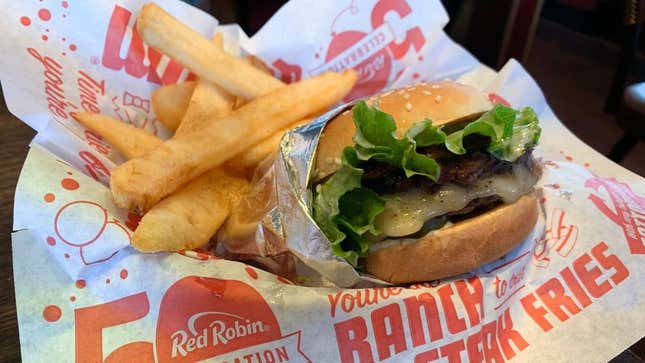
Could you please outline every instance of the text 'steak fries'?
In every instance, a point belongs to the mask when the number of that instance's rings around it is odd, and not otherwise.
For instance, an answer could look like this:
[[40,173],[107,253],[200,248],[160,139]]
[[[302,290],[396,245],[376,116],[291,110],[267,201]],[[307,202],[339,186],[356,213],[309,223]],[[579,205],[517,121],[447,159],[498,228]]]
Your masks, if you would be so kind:
[[110,185],[115,202],[119,207],[144,211],[148,210],[156,203],[190,180],[228,160],[254,144],[270,136],[277,131],[293,122],[326,109],[338,102],[349,93],[357,78],[355,72],[347,71],[341,74],[331,72],[294,83],[261,97],[243,106],[218,122],[198,131],[175,136],[145,156],[128,161],[115,169],[111,176]]

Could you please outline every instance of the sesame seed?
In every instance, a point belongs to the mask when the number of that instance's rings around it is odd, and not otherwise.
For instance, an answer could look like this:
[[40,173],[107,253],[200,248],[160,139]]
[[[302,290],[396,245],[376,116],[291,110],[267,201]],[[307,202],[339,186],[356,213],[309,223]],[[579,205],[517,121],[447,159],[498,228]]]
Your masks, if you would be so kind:
[[339,157],[335,157],[337,158],[334,158],[334,163],[338,165],[342,164],[341,163],[341,159]]
[[413,91],[417,88],[414,86],[410,87],[406,90]]
[[429,91],[425,90],[421,92],[423,92],[423,94],[430,96],[433,94]]
[[442,99],[443,98],[439,95],[438,94],[435,98],[435,103],[439,103]]
[[412,106],[410,102],[408,102],[405,104],[405,108],[408,112],[412,110]]
[[320,193],[321,191],[321,184],[317,184],[319,185],[316,185],[315,189],[317,193]]
[[437,84],[434,84],[430,87],[433,89],[437,89],[441,88],[441,86]]
[[410,99],[410,95],[406,93],[403,95],[403,98],[407,100],[408,99]]

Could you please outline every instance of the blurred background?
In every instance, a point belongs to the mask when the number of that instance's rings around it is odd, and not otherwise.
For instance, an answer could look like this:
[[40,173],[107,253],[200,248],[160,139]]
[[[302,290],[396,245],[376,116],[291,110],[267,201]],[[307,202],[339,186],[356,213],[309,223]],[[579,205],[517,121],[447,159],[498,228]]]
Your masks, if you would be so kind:
[[[595,149],[635,172],[645,176],[645,87],[631,89],[626,103],[622,101],[625,86],[645,80],[642,49],[644,41],[640,41],[638,29],[643,16],[642,2],[623,0],[441,0],[452,18],[446,29],[447,33],[484,63],[496,69],[504,65],[509,58],[519,59],[541,86],[551,106],[562,121],[579,137]],[[223,23],[237,22],[251,36],[287,1],[278,0],[185,0],[212,14]]]

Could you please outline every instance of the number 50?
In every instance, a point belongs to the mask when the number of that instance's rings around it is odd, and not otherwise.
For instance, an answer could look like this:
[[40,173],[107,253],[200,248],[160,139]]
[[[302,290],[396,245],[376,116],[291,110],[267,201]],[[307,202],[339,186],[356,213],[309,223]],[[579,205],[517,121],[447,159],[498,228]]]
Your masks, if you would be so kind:
[[149,313],[149,304],[146,292],[133,295],[98,305],[75,309],[75,348],[76,362],[95,362],[99,363],[124,362],[154,362],[153,343],[142,341],[131,342],[120,347],[112,352],[103,361],[102,329],[124,324],[141,319]]

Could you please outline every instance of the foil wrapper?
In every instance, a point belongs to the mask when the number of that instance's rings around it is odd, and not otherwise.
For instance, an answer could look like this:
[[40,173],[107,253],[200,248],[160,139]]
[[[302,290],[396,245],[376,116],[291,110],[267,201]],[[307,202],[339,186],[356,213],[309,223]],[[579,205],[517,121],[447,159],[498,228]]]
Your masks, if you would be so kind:
[[[351,107],[353,102],[339,106],[320,116],[310,123],[290,131],[282,139],[278,154],[273,158],[265,161],[256,171],[251,183],[252,187],[248,197],[241,201],[242,205],[241,210],[252,211],[256,216],[254,229],[249,228],[247,235],[241,232],[233,233],[226,227],[217,240],[223,243],[229,252],[250,255],[265,258],[290,252],[298,260],[294,266],[300,282],[305,285],[351,287],[358,285],[380,285],[386,282],[359,273],[348,262],[332,253],[330,242],[316,224],[312,215],[312,193],[308,187],[313,169],[313,162],[319,139],[326,124],[337,115]],[[247,218],[247,225],[253,225],[253,218]],[[261,266],[275,272],[268,263]],[[294,271],[288,273],[293,276]]]

